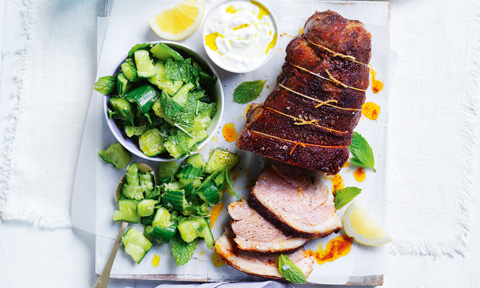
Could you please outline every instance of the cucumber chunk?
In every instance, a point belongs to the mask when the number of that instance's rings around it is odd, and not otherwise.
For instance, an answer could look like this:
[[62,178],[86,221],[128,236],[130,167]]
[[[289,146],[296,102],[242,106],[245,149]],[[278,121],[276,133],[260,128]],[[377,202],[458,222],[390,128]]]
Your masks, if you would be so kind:
[[137,70],[134,63],[132,59],[128,58],[125,62],[121,64],[121,69],[124,76],[128,81],[134,82],[138,80]]
[[154,239],[160,242],[167,243],[169,243],[175,235],[177,231],[177,226],[176,224],[172,224],[172,225],[168,227],[152,226],[148,226],[145,228],[145,232],[146,236],[152,239]]
[[115,97],[111,97],[108,101],[109,105],[112,109],[114,111],[118,113],[116,115],[128,122],[129,124],[133,126],[134,125],[133,121],[134,117],[134,115],[130,102],[122,98]]
[[154,187],[153,179],[153,175],[150,173],[139,173],[139,178],[140,186],[145,193],[147,194],[151,191],[152,191]]
[[120,169],[124,169],[128,164],[131,159],[131,155],[121,144],[117,143],[114,143],[111,145],[105,150],[100,151],[98,154],[101,159],[107,163],[109,163],[113,164],[116,168]]
[[187,100],[188,94],[189,91],[194,88],[194,85],[191,83],[186,83],[188,84],[184,84],[174,95],[172,99],[183,107],[184,107]]
[[151,110],[154,104],[159,98],[159,94],[155,88],[149,84],[144,84],[128,92],[124,97],[126,99],[136,103],[140,109],[141,113],[147,116],[149,111]]
[[139,137],[139,147],[142,152],[146,155],[152,157],[150,156],[155,156],[160,154],[164,152],[166,150],[163,144],[163,138],[160,132],[157,128],[155,128],[147,131]]
[[130,88],[131,85],[130,84],[126,77],[125,77],[123,73],[119,73],[117,76],[117,84],[116,86],[117,90],[117,94],[122,97],[123,96],[125,95]]
[[152,77],[148,78],[148,81],[159,88],[160,90],[164,91],[168,94],[170,95],[174,95],[183,85],[183,81],[170,81],[172,80],[166,78],[165,73],[165,68],[163,63],[159,61],[159,62],[155,63],[155,65],[156,75]]
[[181,237],[185,242],[189,243],[199,237],[205,239],[208,249],[213,249],[214,244],[214,240],[213,235],[210,229],[208,221],[202,217],[190,217],[187,221],[183,222],[178,225],[178,229]]
[[129,199],[140,200],[144,198],[144,188],[143,190],[140,184],[140,182],[139,171],[136,163],[134,162],[128,166],[127,171],[125,175],[125,183],[122,188],[122,193],[125,197]]
[[171,208],[175,210],[184,211],[187,205],[185,197],[185,193],[184,190],[169,190],[167,189],[165,193],[162,197],[162,201],[166,207]]
[[138,136],[140,136],[148,130],[148,126],[147,125],[143,125],[135,127],[135,126],[126,125],[124,128],[124,133],[130,138],[134,136],[140,137]]
[[212,121],[212,120],[209,115],[199,115],[194,118],[194,129],[197,128],[197,127],[202,129],[205,130],[209,127]]
[[113,220],[116,222],[120,221],[124,221],[132,223],[138,223],[140,219],[140,216],[136,213],[137,209],[137,201],[133,200],[125,199],[120,199],[118,202],[119,209],[114,212]]
[[238,154],[230,152],[220,148],[216,148],[211,154],[209,159],[206,165],[205,172],[208,173],[212,173],[220,169],[224,166],[227,165],[229,169],[233,168],[240,160],[240,156]]
[[137,44],[130,49],[128,53],[128,57],[131,58],[135,57],[134,56],[134,53],[138,50],[147,50],[151,49],[152,45],[151,43],[140,43],[142,44]]
[[175,161],[170,161],[166,162],[160,162],[158,165],[157,173],[158,179],[160,182],[165,183],[175,180],[175,176],[180,167],[179,163]]
[[183,60],[184,58],[176,51],[165,44],[163,43],[158,43],[150,49],[150,51],[154,57],[155,57],[163,61],[166,61],[167,59],[172,58],[176,60]]
[[157,201],[150,199],[144,199],[137,203],[136,210],[137,215],[141,217],[145,217],[153,215],[154,211],[155,205],[157,202]]
[[205,163],[201,155],[202,154],[197,154],[189,156],[182,164],[177,175],[177,177],[182,183],[187,184],[192,182],[200,176],[203,170]]
[[139,77],[146,78],[152,77],[156,75],[156,71],[154,66],[150,58],[149,53],[147,50],[138,50],[134,52],[134,57],[137,69],[137,73]]
[[159,207],[156,212],[155,216],[152,222],[152,226],[157,226],[165,228],[170,226],[174,223],[171,220],[172,217],[170,212],[165,208],[163,207]]
[[131,256],[134,261],[138,264],[142,261],[146,254],[150,251],[152,247],[152,243],[139,231],[134,228],[129,228],[122,238],[122,244],[123,242],[125,252]]

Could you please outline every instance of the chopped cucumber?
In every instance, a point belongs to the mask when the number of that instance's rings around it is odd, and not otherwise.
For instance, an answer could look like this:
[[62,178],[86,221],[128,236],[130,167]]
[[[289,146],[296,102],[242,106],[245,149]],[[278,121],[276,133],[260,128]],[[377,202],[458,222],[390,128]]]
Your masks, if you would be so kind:
[[148,113],[152,108],[155,102],[159,99],[160,95],[154,87],[149,84],[145,84],[138,87],[128,92],[124,97],[124,98],[136,103],[140,109],[141,113],[142,113],[148,117]]
[[194,88],[194,85],[191,83],[186,83],[188,84],[184,84],[175,94],[174,93],[173,100],[179,104],[183,107],[184,107],[187,100],[188,94],[189,91]]
[[187,205],[185,197],[185,193],[184,190],[166,190],[165,194],[162,196],[162,200],[166,207],[171,208],[175,210],[181,211],[185,210],[186,205]]
[[147,253],[152,247],[152,243],[139,231],[134,228],[129,228],[122,238],[122,244],[123,242],[125,252],[131,256],[134,261],[138,264],[141,262]]
[[208,249],[213,249],[214,239],[207,220],[202,217],[190,217],[188,221],[183,222],[178,225],[178,229],[182,238],[185,242],[189,243],[199,237],[205,239]]
[[134,223],[138,223],[140,219],[140,216],[136,213],[137,209],[137,201],[133,200],[125,199],[120,199],[118,202],[119,210],[114,211],[113,219],[115,222],[122,221],[122,220],[128,222]]
[[146,78],[152,77],[156,75],[156,71],[154,66],[150,58],[149,53],[147,50],[138,50],[134,52],[134,57],[137,69],[137,73],[139,77]]
[[148,126],[147,125],[143,125],[135,127],[135,126],[126,125],[124,128],[124,131],[127,136],[127,137],[131,138],[131,137],[135,136],[139,137],[140,136],[148,130]]
[[147,172],[148,173],[139,173],[139,178],[140,186],[146,194],[153,190],[154,186],[153,180],[153,176],[151,173]]
[[178,229],[180,233],[181,238],[186,242],[189,243],[201,236],[199,232],[199,230],[203,230],[203,227],[200,227],[201,223],[201,222],[197,221],[193,218],[181,223],[178,225]]
[[224,166],[227,165],[229,169],[233,168],[240,160],[240,156],[238,154],[227,151],[220,148],[216,148],[211,154],[206,166],[205,171],[207,173],[212,173],[220,169]]
[[127,80],[133,82],[137,81],[138,77],[136,68],[134,62],[131,60],[133,59],[128,58],[125,62],[121,64],[121,69],[124,76]]
[[124,96],[130,88],[131,85],[130,84],[126,77],[125,77],[123,73],[119,73],[117,76],[117,84],[116,86],[117,90],[117,94],[120,96]]
[[169,79],[166,78],[165,73],[165,68],[163,63],[159,61],[159,62],[155,63],[155,65],[156,75],[152,77],[148,78],[148,81],[159,88],[160,90],[164,91],[168,94],[170,95],[174,95],[183,85],[183,81],[173,81]]
[[154,156],[158,155],[162,153],[166,150],[163,144],[163,138],[160,132],[157,128],[154,128],[147,131],[139,137],[139,145],[140,149],[145,155],[150,156]]
[[129,124],[133,126],[134,125],[133,121],[134,117],[134,115],[130,102],[122,98],[116,97],[111,97],[108,101],[109,104],[113,111],[117,112],[117,115],[121,118],[128,122]]
[[182,164],[177,175],[177,177],[182,183],[187,184],[199,177],[203,170],[205,163],[201,155],[202,154],[196,154],[188,157]]
[[121,144],[117,143],[114,143],[111,145],[105,150],[100,151],[98,154],[101,159],[107,163],[109,163],[113,164],[116,168],[120,169],[124,169],[128,164],[131,159],[131,155]]
[[176,51],[165,44],[163,43],[158,43],[150,49],[150,51],[154,57],[155,57],[163,61],[166,61],[167,59],[172,58],[176,60],[183,60],[184,58]]
[[207,115],[199,115],[194,118],[194,127],[196,128],[198,127],[204,130],[206,130],[210,125],[212,121],[212,119]]
[[159,207],[152,222],[152,226],[157,226],[165,228],[170,226],[174,223],[171,220],[172,217],[170,212],[165,208],[163,207]]
[[152,226],[148,226],[145,228],[145,232],[146,236],[164,243],[169,243],[175,235],[177,231],[177,226],[176,224],[172,224],[172,225],[168,227]]
[[144,199],[137,203],[136,210],[136,214],[141,217],[144,217],[153,215],[154,211],[155,205],[157,202],[157,201],[150,199]]
[[177,172],[180,167],[179,163],[175,161],[170,161],[166,162],[160,162],[158,166],[157,172],[158,180],[164,183],[176,180],[175,179],[175,176]]
[[149,50],[152,46],[152,44],[150,43],[140,43],[142,44],[137,44],[130,49],[128,53],[128,57],[131,58],[133,58],[134,57],[134,53],[138,50]]
[[128,166],[127,171],[125,175],[125,183],[122,188],[122,193],[125,197],[129,199],[140,200],[144,198],[144,191],[141,186],[140,183],[139,171],[136,163],[134,162]]
[[174,182],[166,183],[164,186],[165,190],[180,190],[184,185],[183,183],[176,181],[178,182]]

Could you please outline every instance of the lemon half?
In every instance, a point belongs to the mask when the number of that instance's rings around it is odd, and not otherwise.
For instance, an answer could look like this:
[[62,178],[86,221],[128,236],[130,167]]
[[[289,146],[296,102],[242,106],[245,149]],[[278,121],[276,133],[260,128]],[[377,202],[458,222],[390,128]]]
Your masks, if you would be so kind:
[[202,21],[204,14],[204,0],[188,0],[177,5],[158,14],[148,21],[151,28],[157,35],[165,39],[172,40],[181,40],[192,34],[198,27]]
[[354,202],[346,210],[342,220],[344,229],[346,233],[349,237],[352,237],[359,243],[370,246],[377,246],[384,245],[392,241],[392,239],[381,226],[377,224],[364,208],[358,205]]

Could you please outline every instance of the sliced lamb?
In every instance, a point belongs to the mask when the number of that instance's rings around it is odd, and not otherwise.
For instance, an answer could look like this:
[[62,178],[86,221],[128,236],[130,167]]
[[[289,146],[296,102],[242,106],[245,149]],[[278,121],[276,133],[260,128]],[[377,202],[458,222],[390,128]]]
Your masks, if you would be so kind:
[[264,218],[248,205],[246,201],[232,202],[227,209],[233,220],[231,225],[234,235],[233,239],[239,249],[249,251],[264,253],[273,253],[293,251],[307,243],[308,239],[299,237],[287,236]]
[[334,232],[338,232],[342,226],[340,217],[337,215],[334,203],[334,195],[330,193],[328,188],[320,179],[320,174],[315,174],[311,171],[296,167],[276,161],[267,161],[263,170],[250,194],[249,200],[249,205],[265,218],[288,235],[293,235],[308,238],[315,238],[324,237]]

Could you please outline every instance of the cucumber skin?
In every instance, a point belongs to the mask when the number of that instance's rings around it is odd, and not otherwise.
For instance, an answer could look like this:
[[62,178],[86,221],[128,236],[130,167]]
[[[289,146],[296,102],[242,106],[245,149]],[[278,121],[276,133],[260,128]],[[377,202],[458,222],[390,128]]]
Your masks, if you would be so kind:
[[154,57],[163,61],[165,61],[169,58],[172,58],[176,60],[183,60],[184,58],[176,51],[165,44],[160,42],[161,43],[158,43],[150,49],[150,51]]
[[[134,228],[129,228],[123,236],[122,239],[122,244],[123,242],[125,252],[131,256],[134,261],[138,264],[143,260],[145,256],[151,249],[153,245],[142,233]],[[138,255],[135,253],[140,253]]]
[[240,160],[240,156],[238,154],[230,152],[220,148],[216,148],[211,154],[209,159],[206,165],[205,170],[206,173],[213,173],[217,171],[223,167],[223,166],[228,165],[228,169],[230,169],[234,167]]
[[143,78],[147,78],[152,77],[156,75],[156,71],[154,66],[152,62],[151,61],[149,53],[147,50],[138,50],[134,52],[134,58],[137,70],[137,76]]

